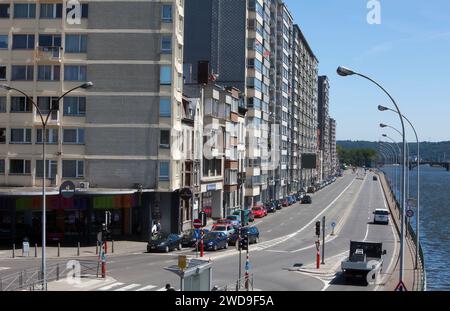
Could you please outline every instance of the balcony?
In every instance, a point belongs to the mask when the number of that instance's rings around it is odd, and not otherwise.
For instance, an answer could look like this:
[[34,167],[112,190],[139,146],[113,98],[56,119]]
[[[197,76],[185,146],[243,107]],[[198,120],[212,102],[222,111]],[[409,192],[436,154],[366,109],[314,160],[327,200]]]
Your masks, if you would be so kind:
[[60,63],[62,58],[63,48],[59,46],[38,46],[36,49],[36,60],[37,62],[48,63]]

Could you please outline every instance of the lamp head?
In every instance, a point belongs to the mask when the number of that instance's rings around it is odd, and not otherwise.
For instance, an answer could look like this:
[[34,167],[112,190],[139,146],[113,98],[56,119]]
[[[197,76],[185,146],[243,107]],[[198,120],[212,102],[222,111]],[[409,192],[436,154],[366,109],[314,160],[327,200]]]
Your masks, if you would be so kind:
[[387,134],[382,134],[383,137],[387,137]]
[[2,88],[9,91],[10,89],[11,91],[11,87],[5,84],[0,84],[0,88]]
[[84,89],[86,89],[90,88],[94,86],[93,82],[89,81],[90,82],[87,82],[81,85],[80,87]]
[[354,75],[355,73],[355,72],[348,68],[341,66],[340,65],[337,69],[337,73],[341,76],[345,76]]
[[382,123],[379,125],[382,129],[383,128],[389,127],[388,126]]
[[378,108],[379,111],[385,111],[390,109],[381,105],[379,105]]

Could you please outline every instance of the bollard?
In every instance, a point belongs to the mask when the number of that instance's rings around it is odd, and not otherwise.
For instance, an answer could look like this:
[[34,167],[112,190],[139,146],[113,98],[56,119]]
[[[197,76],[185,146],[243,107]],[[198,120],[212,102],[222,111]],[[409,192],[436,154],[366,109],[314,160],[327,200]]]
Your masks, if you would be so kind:
[[114,253],[114,240],[112,240],[111,252]]
[[97,241],[96,244],[96,255],[98,255],[98,253],[99,241]]
[[57,256],[58,257],[60,257],[60,243],[58,243],[58,248],[57,253],[58,251]]
[[316,268],[319,269],[320,269],[320,251],[317,251],[316,258]]
[[21,270],[19,278],[19,286],[22,287],[23,285],[23,273]]
[[80,242],[78,242],[77,252],[77,256],[80,256]]
[[60,271],[59,264],[58,262],[56,269],[56,273],[57,275],[56,278],[57,276],[57,281],[59,281],[59,275]]
[[37,257],[37,243],[35,243],[35,257]]
[[13,247],[12,258],[15,258],[15,243],[13,243]]

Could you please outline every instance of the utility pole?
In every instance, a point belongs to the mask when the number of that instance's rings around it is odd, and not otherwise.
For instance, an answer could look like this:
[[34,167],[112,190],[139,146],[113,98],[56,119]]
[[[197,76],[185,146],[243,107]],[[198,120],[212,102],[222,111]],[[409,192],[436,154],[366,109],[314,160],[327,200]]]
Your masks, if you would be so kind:
[[323,216],[322,221],[322,260],[321,264],[325,264],[324,258],[325,250],[325,220],[326,220],[325,216]]

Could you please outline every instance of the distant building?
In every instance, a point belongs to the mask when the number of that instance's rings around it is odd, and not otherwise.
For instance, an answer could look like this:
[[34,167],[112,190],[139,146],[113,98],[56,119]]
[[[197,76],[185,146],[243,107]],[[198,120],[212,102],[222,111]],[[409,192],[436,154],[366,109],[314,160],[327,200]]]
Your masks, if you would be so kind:
[[327,76],[319,76],[318,81],[318,125],[320,138],[319,139],[319,148],[321,151],[322,156],[321,163],[321,173],[320,180],[327,180],[331,174],[331,170],[330,145],[330,134],[329,107],[329,81]]

